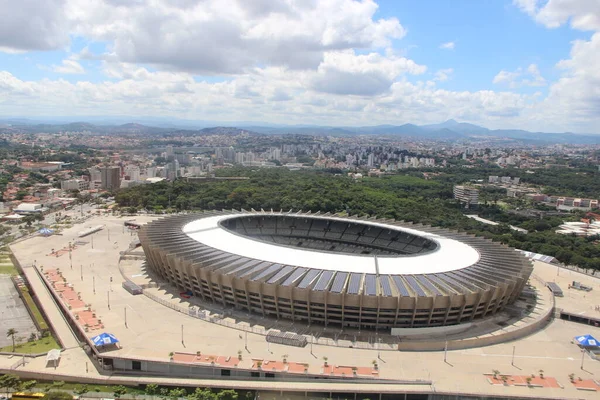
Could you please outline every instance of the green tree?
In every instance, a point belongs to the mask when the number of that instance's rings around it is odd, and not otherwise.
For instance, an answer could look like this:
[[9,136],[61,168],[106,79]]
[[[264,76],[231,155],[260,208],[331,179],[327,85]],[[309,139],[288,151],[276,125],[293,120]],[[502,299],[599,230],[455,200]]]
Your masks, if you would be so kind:
[[7,337],[11,337],[12,341],[12,352],[15,352],[15,336],[18,332],[17,330],[13,328],[9,328],[7,331],[6,335]]
[[176,399],[183,397],[185,397],[187,393],[185,389],[183,388],[174,388],[169,391],[169,397]]
[[114,394],[113,392],[114,397],[118,399],[122,396],[126,394],[127,394],[128,390],[125,386],[121,385],[118,386],[114,388]]
[[238,394],[235,390],[229,389],[224,389],[219,392],[218,391],[217,398],[219,400],[237,400],[238,398]]
[[156,384],[147,384],[145,388],[145,394],[148,395],[153,396],[157,394],[159,389],[158,385]]
[[78,386],[75,390],[75,394],[79,395],[77,396],[82,396],[87,393],[89,392],[89,390],[88,386],[84,384],[85,385]]
[[0,388],[4,388],[7,395],[7,397],[10,391],[18,390],[20,388],[21,382],[20,378],[16,375],[12,374],[5,374],[0,377]]
[[189,400],[217,400],[217,395],[207,388],[196,388],[194,392],[188,395],[187,398]]
[[26,392],[30,391],[31,389],[37,385],[37,381],[35,380],[30,380],[23,382],[21,385],[21,390],[25,391]]

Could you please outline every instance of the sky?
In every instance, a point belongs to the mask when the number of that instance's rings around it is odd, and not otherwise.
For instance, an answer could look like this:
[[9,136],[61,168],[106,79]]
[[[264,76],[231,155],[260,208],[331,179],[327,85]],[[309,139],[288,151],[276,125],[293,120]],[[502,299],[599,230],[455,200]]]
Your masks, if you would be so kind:
[[600,133],[600,0],[251,0],[0,0],[0,117],[38,117],[69,116],[76,120],[88,116],[158,117],[218,121],[250,121],[270,123],[351,126],[412,123],[424,124],[453,119],[493,128],[554,132]]

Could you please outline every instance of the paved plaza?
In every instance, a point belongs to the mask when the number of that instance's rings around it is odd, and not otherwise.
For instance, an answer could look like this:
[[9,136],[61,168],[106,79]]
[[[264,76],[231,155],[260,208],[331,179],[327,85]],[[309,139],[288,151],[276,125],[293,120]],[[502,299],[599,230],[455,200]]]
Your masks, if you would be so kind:
[[[171,352],[236,357],[241,349],[243,356],[239,368],[251,368],[256,359],[280,362],[286,354],[289,362],[306,365],[311,373],[318,373],[324,369],[323,356],[333,368],[353,366],[365,368],[372,366],[372,360],[378,360],[378,374],[382,379],[431,380],[434,384],[426,389],[447,392],[488,393],[498,395],[597,399],[598,393],[578,390],[567,377],[572,373],[584,380],[600,378],[600,362],[585,356],[572,341],[576,335],[591,334],[600,339],[600,328],[557,320],[533,334],[516,341],[485,347],[448,351],[445,358],[444,351],[420,352],[383,351],[375,349],[356,349],[317,345],[300,348],[267,343],[264,336],[244,332],[194,318],[170,309],[143,295],[133,296],[121,287],[123,279],[119,270],[119,256],[137,236],[123,227],[125,218],[103,216],[93,218],[51,237],[36,237],[10,246],[30,280],[39,279],[31,265],[35,264],[46,271],[58,269],[64,278],[103,326],[103,330],[119,338],[121,347],[110,351],[111,355],[168,361]],[[593,292],[574,292],[557,301],[557,307],[571,307],[594,313],[594,305],[600,304],[600,287],[598,279],[569,271],[560,271],[557,282],[570,294],[565,283],[576,279],[594,288]],[[503,374],[518,376],[539,375],[539,371],[560,383],[561,387],[536,387],[495,385],[490,383],[487,375],[496,370]],[[81,375],[87,361],[84,351],[75,348],[66,352],[69,362],[62,361],[54,373]],[[243,382],[261,388],[272,387],[290,390],[295,387],[302,387],[302,383],[270,382]],[[557,275],[557,267],[536,262],[535,273],[547,281]],[[51,255],[52,249],[62,249],[77,241],[84,242],[68,255]],[[78,232],[95,225],[104,225],[102,230],[84,238],[77,238]],[[42,360],[36,359],[21,369],[26,370],[47,369]],[[137,275],[134,262],[126,265],[125,274]],[[60,337],[73,334],[57,322]],[[90,367],[85,376],[101,377],[98,372]],[[183,379],[160,378],[161,382],[187,382]],[[322,382],[307,384],[314,389],[327,384]],[[136,217],[137,222],[148,222],[152,217]],[[43,308],[56,308],[50,301]],[[88,331],[90,338],[101,331]],[[0,366],[10,364],[0,358]],[[395,386],[386,384],[386,391]],[[352,384],[345,384],[351,392]],[[412,391],[419,388],[405,388]]]

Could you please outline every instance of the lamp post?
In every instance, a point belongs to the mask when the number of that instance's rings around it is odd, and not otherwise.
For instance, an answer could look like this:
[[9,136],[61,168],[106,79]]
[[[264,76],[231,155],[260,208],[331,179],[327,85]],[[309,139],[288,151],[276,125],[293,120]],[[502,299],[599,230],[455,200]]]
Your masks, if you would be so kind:
[[516,347],[517,346],[513,346],[513,350],[512,355],[511,365],[514,366],[515,351]]
[[448,346],[448,342],[446,339],[445,343],[444,352],[444,362],[447,362],[447,354]]
[[107,303],[109,311],[111,309],[110,306],[110,291],[107,291]]
[[95,283],[95,276],[93,276],[93,293],[96,294]]

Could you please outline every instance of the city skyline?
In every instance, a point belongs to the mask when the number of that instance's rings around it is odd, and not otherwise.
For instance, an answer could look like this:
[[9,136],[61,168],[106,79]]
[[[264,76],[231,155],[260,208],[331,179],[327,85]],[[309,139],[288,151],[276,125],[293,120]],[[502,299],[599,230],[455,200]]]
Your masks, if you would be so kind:
[[595,69],[600,52],[600,4],[592,0],[524,0],[447,4],[441,1],[409,3],[340,0],[309,2],[176,1],[172,0],[87,2],[64,0],[43,1],[28,0],[17,5],[5,2],[0,7],[8,22],[0,31],[0,117],[101,116],[156,117],[219,121],[251,121],[273,123],[351,126],[415,123],[437,123],[451,118],[496,129],[525,129],[531,131],[597,133],[600,76]]

